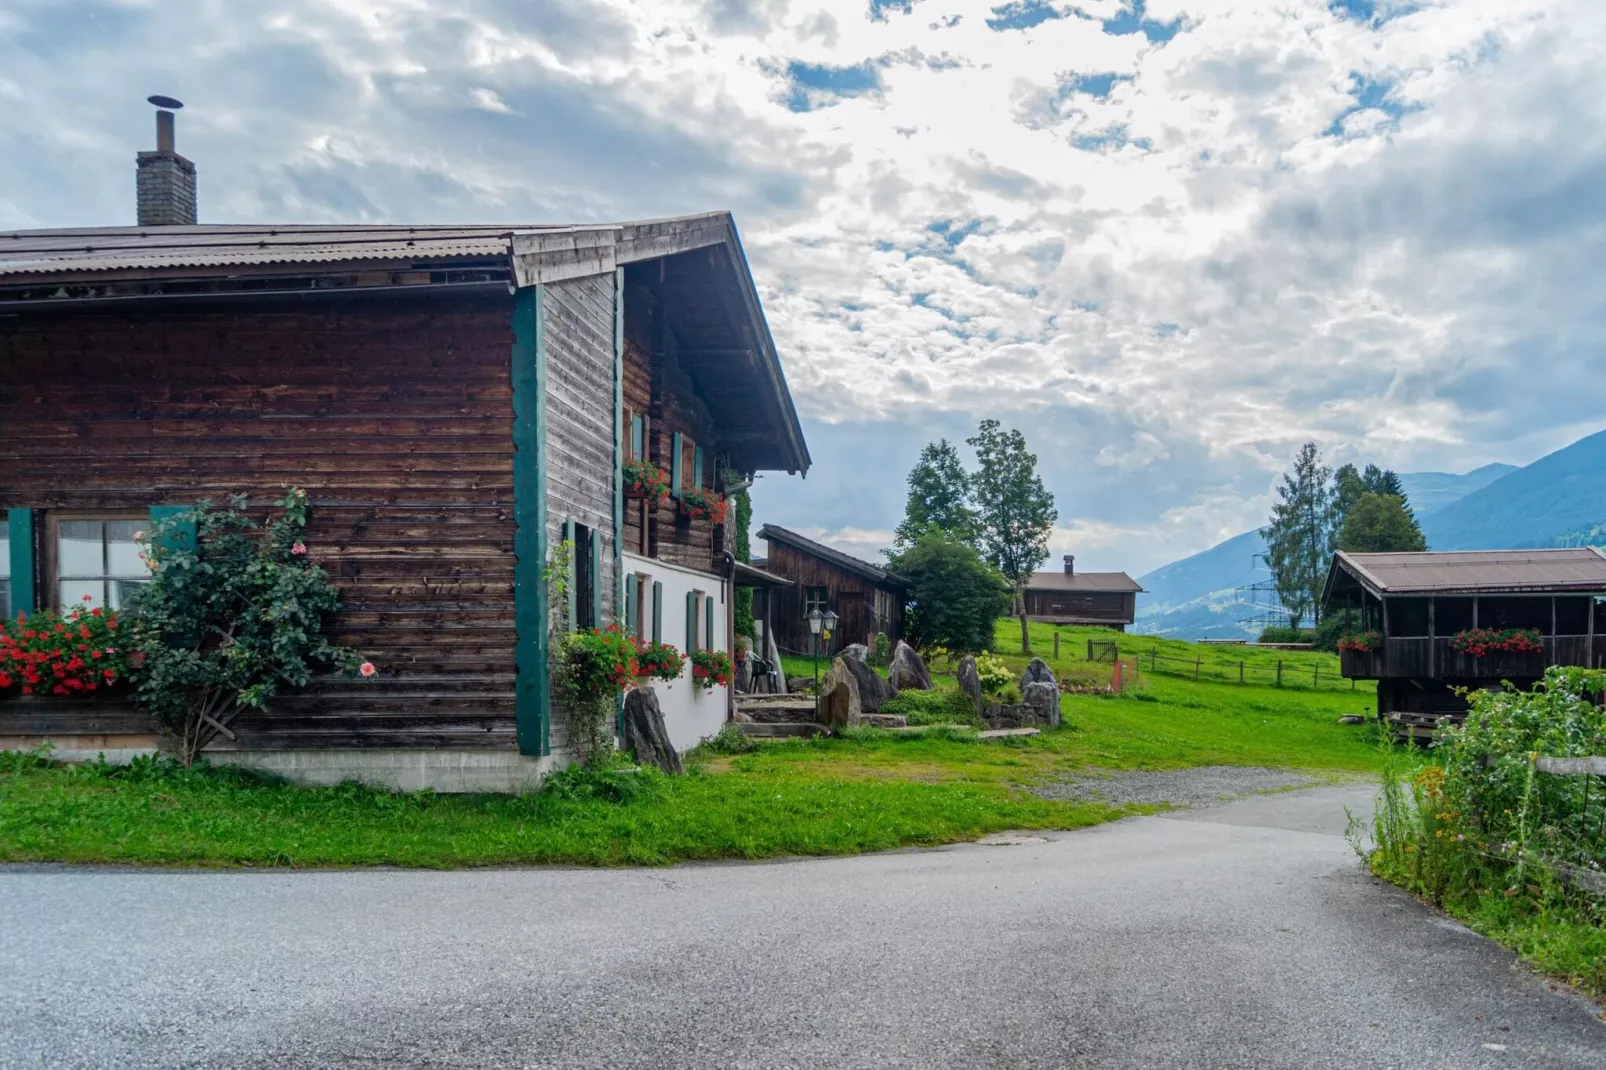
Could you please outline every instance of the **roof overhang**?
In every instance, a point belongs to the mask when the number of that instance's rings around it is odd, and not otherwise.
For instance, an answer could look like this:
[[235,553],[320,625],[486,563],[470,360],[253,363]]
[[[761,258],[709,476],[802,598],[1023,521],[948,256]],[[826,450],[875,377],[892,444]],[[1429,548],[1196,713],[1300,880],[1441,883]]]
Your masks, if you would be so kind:
[[[1573,580],[1548,580],[1529,582],[1500,581],[1475,584],[1455,583],[1388,583],[1373,570],[1367,567],[1366,556],[1339,551],[1334,554],[1322,592],[1321,603],[1329,604],[1349,590],[1358,590],[1380,599],[1387,597],[1447,597],[1577,595],[1606,596],[1606,576]],[[1589,548],[1606,565],[1606,554],[1595,548]],[[1431,557],[1430,551],[1420,556]]]

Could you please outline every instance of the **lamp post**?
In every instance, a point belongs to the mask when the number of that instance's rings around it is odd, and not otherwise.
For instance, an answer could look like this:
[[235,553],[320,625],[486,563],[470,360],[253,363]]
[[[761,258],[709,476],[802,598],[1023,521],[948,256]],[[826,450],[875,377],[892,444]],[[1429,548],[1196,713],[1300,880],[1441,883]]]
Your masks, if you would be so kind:
[[817,608],[810,611],[806,616],[812,637],[815,685],[814,690],[816,722],[819,714],[819,666],[820,636],[825,615]]

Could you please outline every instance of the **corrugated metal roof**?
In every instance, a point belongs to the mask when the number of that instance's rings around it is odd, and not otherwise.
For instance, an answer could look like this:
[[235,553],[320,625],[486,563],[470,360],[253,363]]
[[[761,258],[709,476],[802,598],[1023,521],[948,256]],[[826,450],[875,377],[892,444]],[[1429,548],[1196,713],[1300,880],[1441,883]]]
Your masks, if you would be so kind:
[[1124,572],[1082,572],[1067,574],[1062,571],[1042,571],[1034,573],[1028,590],[1042,590],[1088,592],[1112,592],[1131,593],[1142,592],[1141,585]]
[[509,233],[560,228],[523,227],[333,226],[211,226],[94,228],[0,233],[0,276],[73,274],[110,271],[232,267],[281,264],[317,264],[341,262],[410,261],[493,257],[507,254]]
[[1606,555],[1592,548],[1404,553],[1337,553],[1333,569],[1343,568],[1377,593],[1545,593],[1557,591],[1606,592]]

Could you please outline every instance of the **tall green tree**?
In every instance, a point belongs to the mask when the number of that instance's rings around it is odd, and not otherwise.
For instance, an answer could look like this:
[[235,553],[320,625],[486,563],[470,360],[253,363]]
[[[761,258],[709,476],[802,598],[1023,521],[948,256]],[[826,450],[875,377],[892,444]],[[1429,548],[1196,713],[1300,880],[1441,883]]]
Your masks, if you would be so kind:
[[1423,533],[1401,497],[1392,494],[1366,493],[1352,506],[1343,521],[1337,540],[1338,548],[1348,552],[1421,552],[1427,549]]
[[1335,535],[1349,511],[1370,489],[1360,472],[1354,464],[1345,463],[1333,472],[1333,503],[1334,521],[1333,530]]
[[975,545],[977,533],[977,514],[971,503],[971,478],[965,470],[955,447],[946,438],[923,447],[916,464],[909,474],[905,515],[895,531],[895,544],[901,548],[911,547],[923,535],[933,531],[971,545]]
[[999,570],[1011,587],[1015,610],[1021,624],[1022,653],[1031,653],[1024,594],[1035,570],[1048,558],[1047,542],[1058,516],[1054,501],[1036,471],[1037,458],[1027,448],[1024,436],[1017,429],[1004,430],[998,420],[982,420],[976,436],[965,440],[975,451],[978,467],[970,481],[977,519],[977,546],[985,559]]
[[1284,475],[1268,526],[1260,531],[1268,546],[1268,561],[1280,600],[1289,613],[1291,626],[1298,628],[1307,616],[1316,618],[1320,593],[1331,557],[1334,496],[1331,470],[1321,464],[1320,452],[1313,441],[1302,446],[1290,471]]
[[933,530],[921,535],[910,548],[890,555],[889,568],[910,583],[907,607],[909,640],[920,646],[942,645],[954,651],[980,652],[991,648],[996,619],[1011,608],[1011,589],[1003,577],[968,544]]
[[[752,515],[752,507],[749,491],[745,488],[731,496],[733,507],[734,523],[733,556],[739,561],[746,563],[751,562],[750,530]],[[754,592],[752,588],[744,587],[735,590],[733,626],[735,634],[754,638],[754,627],[753,608]]]

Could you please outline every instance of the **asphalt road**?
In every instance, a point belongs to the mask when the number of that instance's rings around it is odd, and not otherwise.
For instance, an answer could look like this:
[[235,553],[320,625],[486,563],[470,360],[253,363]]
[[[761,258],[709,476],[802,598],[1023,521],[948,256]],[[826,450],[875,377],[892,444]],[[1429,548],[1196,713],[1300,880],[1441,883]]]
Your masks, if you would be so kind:
[[1324,789],[1243,802],[1178,818],[1143,818],[1014,846],[969,845],[850,859],[620,871],[214,873],[25,868],[0,869],[0,1067],[736,1067],[1441,1068],[1606,1066],[1606,1030],[1588,1003],[1550,989],[1500,949],[1363,875],[1342,836],[1342,804],[1365,805],[1368,789]]

